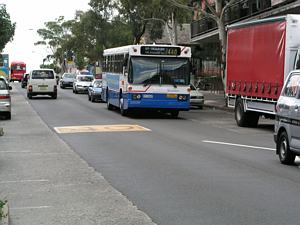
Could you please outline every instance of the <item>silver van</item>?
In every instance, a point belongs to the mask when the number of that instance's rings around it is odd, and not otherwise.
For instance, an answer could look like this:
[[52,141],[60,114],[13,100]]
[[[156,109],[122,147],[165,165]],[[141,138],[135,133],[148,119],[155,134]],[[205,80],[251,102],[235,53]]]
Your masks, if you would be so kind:
[[38,95],[49,95],[54,99],[58,98],[57,97],[57,85],[56,78],[54,70],[50,69],[36,69],[38,70],[33,70],[31,71],[28,79],[27,88],[27,96],[30,100],[33,96]]
[[278,154],[280,162],[284,164],[293,164],[296,156],[300,156],[300,70],[295,70],[290,73],[287,78],[276,106],[276,117],[275,124],[274,139],[276,143],[276,154]]

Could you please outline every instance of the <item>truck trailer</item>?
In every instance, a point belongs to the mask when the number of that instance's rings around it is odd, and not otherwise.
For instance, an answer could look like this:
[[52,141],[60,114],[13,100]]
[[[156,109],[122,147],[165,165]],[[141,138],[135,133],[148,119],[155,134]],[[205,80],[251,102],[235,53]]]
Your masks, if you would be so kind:
[[228,26],[227,39],[226,74],[226,94],[228,107],[235,108],[235,119],[238,126],[247,127],[253,127],[257,126],[260,115],[269,118],[274,118],[275,114],[275,107],[285,80],[291,70],[300,69],[300,15],[288,15],[278,17],[262,19],[254,21],[239,23]]

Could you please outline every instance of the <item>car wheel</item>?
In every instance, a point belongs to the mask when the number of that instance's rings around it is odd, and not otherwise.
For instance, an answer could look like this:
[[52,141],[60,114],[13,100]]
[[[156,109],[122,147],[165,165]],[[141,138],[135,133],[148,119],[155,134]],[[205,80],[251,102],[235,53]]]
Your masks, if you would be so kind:
[[95,102],[95,97],[94,99],[93,95],[91,95],[91,102]]
[[11,120],[11,112],[7,112],[6,117],[4,117],[8,120]]
[[91,101],[91,97],[88,92],[88,100]]
[[62,88],[60,89],[65,89],[64,85],[59,86]]
[[290,149],[288,137],[286,132],[285,131],[280,134],[279,139],[276,146],[279,154],[279,159],[282,164],[290,165],[294,163],[296,155]]
[[200,109],[203,109],[203,106],[202,105],[197,107]]
[[74,87],[73,89],[73,93],[75,93]]
[[30,99],[32,99],[32,94],[28,93],[27,93],[27,97]]

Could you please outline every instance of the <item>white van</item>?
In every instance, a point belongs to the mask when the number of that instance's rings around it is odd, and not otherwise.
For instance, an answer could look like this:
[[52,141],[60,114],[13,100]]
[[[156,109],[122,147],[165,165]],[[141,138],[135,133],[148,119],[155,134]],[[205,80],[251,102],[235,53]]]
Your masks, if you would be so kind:
[[37,69],[31,71],[28,79],[27,92],[27,96],[30,100],[33,96],[40,95],[49,95],[54,99],[58,98],[57,97],[57,85],[56,78],[54,70],[50,69]]

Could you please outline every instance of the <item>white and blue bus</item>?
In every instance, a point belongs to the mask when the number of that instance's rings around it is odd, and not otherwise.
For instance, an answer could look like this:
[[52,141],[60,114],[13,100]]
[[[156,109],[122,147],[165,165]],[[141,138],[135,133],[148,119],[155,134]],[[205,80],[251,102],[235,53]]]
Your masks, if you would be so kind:
[[102,99],[107,102],[107,107],[109,110],[115,107],[119,108],[122,115],[126,115],[131,109],[150,109],[170,113],[173,117],[177,117],[180,111],[187,111],[190,107],[190,80],[191,64],[190,66],[191,51],[190,47],[177,46],[171,45],[157,45],[132,45],[104,50],[103,77],[103,92]]

